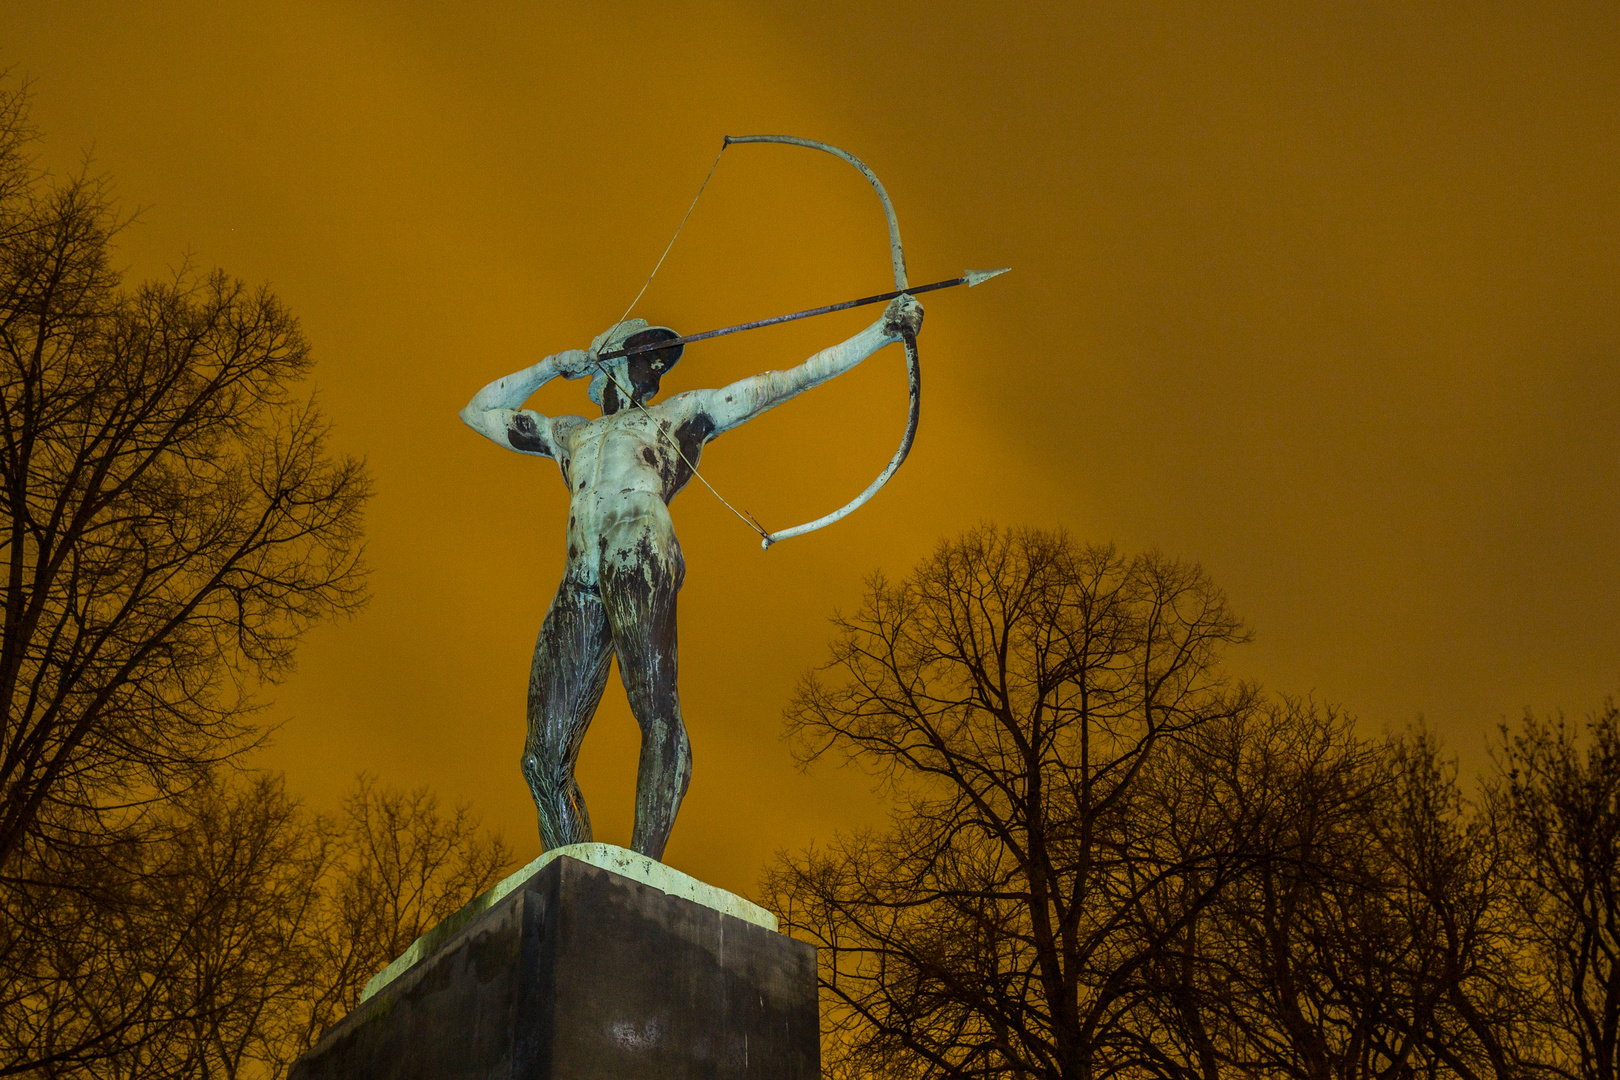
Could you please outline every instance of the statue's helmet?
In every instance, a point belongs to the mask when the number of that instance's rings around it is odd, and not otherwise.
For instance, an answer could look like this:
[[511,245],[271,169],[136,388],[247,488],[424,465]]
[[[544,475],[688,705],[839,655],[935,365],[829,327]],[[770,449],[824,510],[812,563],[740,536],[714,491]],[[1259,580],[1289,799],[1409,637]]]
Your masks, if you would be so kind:
[[[635,318],[623,321],[594,338],[588,351],[590,357],[621,348],[635,348],[677,338],[678,334],[670,328],[650,325],[646,320]],[[607,372],[598,367],[589,382],[588,395],[593,403],[601,406],[610,371],[619,384],[628,390],[630,357],[619,356],[606,362]],[[637,355],[645,356],[652,374],[660,378],[676,365],[684,351],[684,343],[667,348],[653,349]]]

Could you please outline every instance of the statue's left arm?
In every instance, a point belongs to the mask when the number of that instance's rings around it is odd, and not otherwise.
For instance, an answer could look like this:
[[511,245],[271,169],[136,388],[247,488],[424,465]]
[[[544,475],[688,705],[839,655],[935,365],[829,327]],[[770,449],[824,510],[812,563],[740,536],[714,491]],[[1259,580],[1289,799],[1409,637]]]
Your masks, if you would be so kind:
[[891,302],[880,319],[844,342],[821,351],[795,367],[782,371],[768,371],[738,381],[720,389],[697,391],[693,394],[701,399],[703,411],[715,422],[714,434],[736,427],[803,392],[850,370],[883,347],[903,340],[906,333],[915,336],[922,323],[923,307],[911,296],[901,296]]
[[583,350],[569,350],[545,358],[534,365],[490,383],[480,390],[459,413],[463,422],[492,441],[516,452],[557,458],[553,418],[520,407],[538,388],[556,377],[579,378],[588,373],[589,365]]

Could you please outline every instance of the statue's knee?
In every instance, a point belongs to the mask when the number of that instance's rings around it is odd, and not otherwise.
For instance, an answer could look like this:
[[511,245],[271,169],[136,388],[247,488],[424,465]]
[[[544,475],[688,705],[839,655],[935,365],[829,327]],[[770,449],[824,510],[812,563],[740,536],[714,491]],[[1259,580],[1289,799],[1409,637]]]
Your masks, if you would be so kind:
[[684,791],[685,779],[690,776],[693,758],[690,740],[683,724],[677,722],[674,737],[674,754],[678,771],[683,778],[682,785]]
[[690,742],[687,730],[680,717],[678,708],[670,709],[666,708],[649,724],[643,725],[643,737],[653,739],[663,748],[662,752],[686,760],[690,759]]
[[689,784],[692,772],[692,753],[689,740],[687,739],[683,730],[681,734],[678,771],[679,777],[679,795],[684,798]]
[[537,796],[554,794],[562,789],[553,775],[554,770],[546,768],[539,755],[533,751],[525,751],[520,760],[520,768],[532,792]]

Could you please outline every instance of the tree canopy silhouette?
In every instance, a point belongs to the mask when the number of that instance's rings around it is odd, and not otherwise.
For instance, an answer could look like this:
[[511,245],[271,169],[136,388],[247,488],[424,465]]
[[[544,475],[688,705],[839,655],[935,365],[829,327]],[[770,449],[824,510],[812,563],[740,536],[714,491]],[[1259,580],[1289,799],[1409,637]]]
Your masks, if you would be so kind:
[[109,257],[118,222],[105,184],[84,176],[56,181],[31,164],[26,89],[14,86],[0,97],[0,605],[0,868],[31,841],[77,845],[104,812],[194,778],[195,770],[241,749],[253,732],[246,722],[255,683],[284,674],[301,631],[316,619],[353,608],[363,599],[360,516],[369,484],[360,461],[328,451],[326,424],[310,398],[296,391],[312,360],[296,320],[267,288],[250,288],[218,271],[123,289]]
[[[1189,775],[1236,827],[1180,850],[1164,841],[1177,826],[1146,780],[1172,745],[1190,745],[1204,728],[1236,722],[1250,710],[1251,692],[1224,679],[1217,661],[1247,631],[1199,568],[1154,554],[1127,558],[1111,548],[1080,546],[1061,534],[983,529],[943,544],[902,583],[874,576],[862,609],[836,621],[831,663],[803,681],[787,716],[807,760],[831,753],[853,757],[879,773],[898,799],[892,832],[859,834],[780,863],[766,881],[767,899],[794,929],[820,946],[833,1060],[858,1071],[913,1061],[916,1076],[1091,1076],[1122,1032],[1115,1019],[1138,995],[1147,965],[1240,866],[1244,853],[1232,843],[1255,817],[1243,775]],[[1172,907],[1150,914],[1150,901],[1174,892]]]
[[1223,653],[1248,635],[1201,569],[1154,553],[1131,556],[1049,532],[984,528],[943,543],[902,582],[874,576],[860,610],[837,618],[830,662],[804,679],[786,713],[802,761],[841,756],[873,772],[892,800],[892,824],[778,858],[763,882],[764,897],[789,932],[818,945],[827,1075],[922,1080],[1098,1080],[1102,1078],[1360,1080],[1448,1076],[1500,1080],[1536,1075],[1612,1080],[1620,1008],[1613,939],[1620,712],[1611,706],[1593,720],[1584,759],[1569,733],[1527,718],[1522,733],[1504,737],[1505,773],[1470,800],[1422,725],[1374,740],[1360,736],[1343,712],[1305,699],[1268,696],[1223,674]]
[[326,421],[301,383],[311,368],[311,352],[295,318],[266,287],[252,288],[218,271],[126,287],[112,261],[112,243],[121,226],[109,186],[85,172],[57,179],[37,165],[27,86],[5,81],[0,88],[0,910],[0,1073],[41,1069],[52,1075],[149,1044],[154,1034],[203,1017],[174,1011],[182,990],[173,977],[197,920],[224,918],[212,889],[265,880],[272,864],[303,849],[286,835],[287,803],[263,785],[222,794],[215,768],[256,744],[255,690],[288,672],[300,634],[316,620],[355,609],[365,599],[360,517],[370,485],[360,460],[330,451]]

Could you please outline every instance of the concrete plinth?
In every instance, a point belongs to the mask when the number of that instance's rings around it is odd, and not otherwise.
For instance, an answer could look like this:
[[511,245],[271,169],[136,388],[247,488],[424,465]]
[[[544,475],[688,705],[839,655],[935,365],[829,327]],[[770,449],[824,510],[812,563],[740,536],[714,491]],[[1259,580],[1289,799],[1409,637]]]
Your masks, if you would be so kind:
[[716,1080],[814,1080],[820,1075],[815,949],[775,932],[761,909],[659,866],[654,872],[628,859],[604,860],[635,877],[570,857],[564,849],[526,876],[516,875],[432,934],[372,982],[367,999],[292,1067],[290,1080],[449,1080],[455,1078],[546,1080],[709,1078]]

